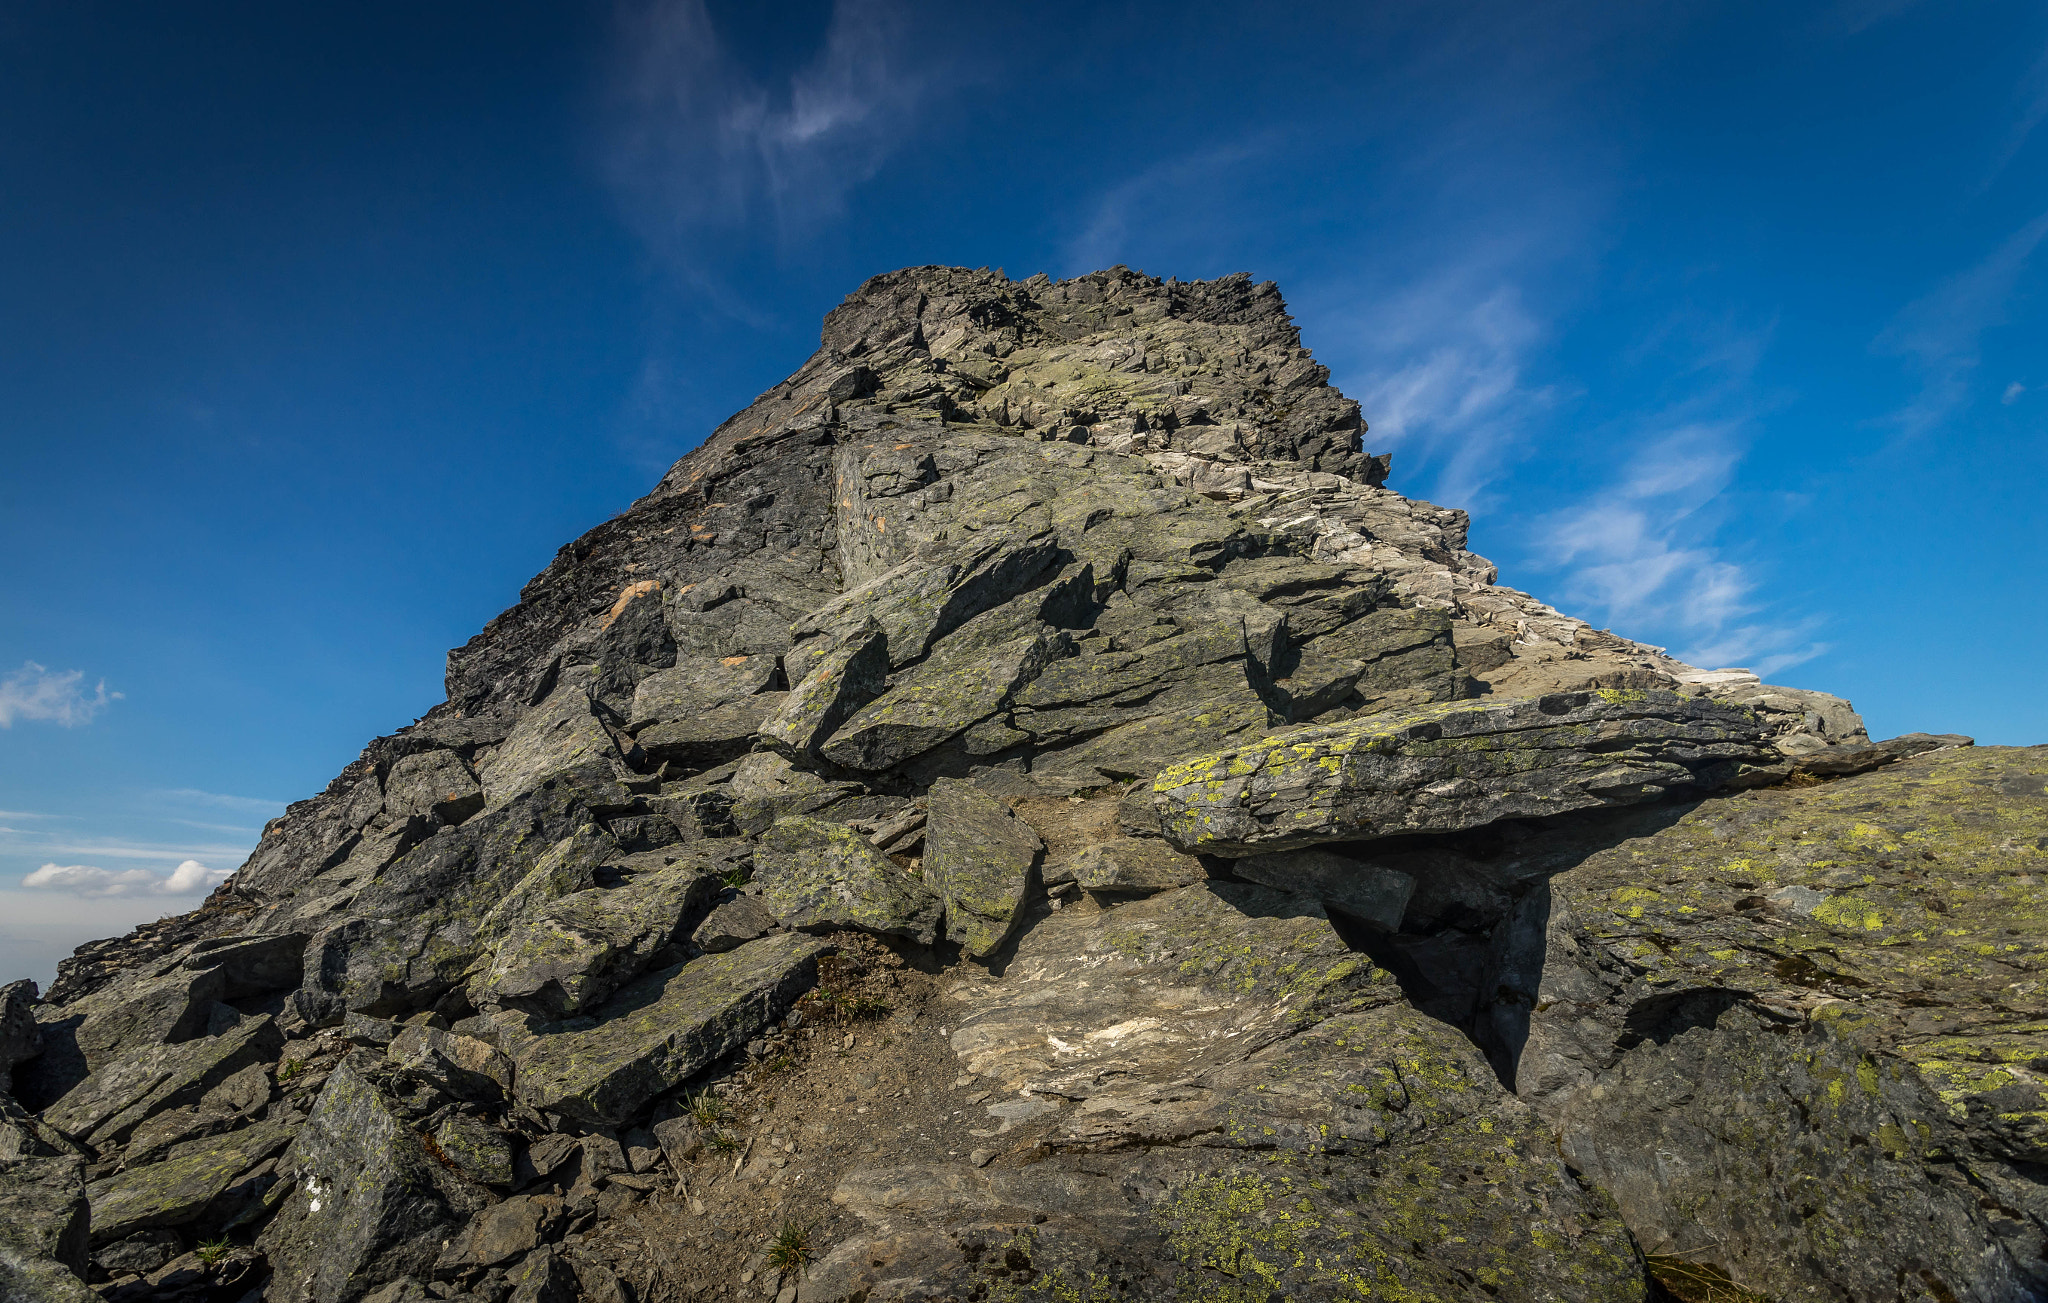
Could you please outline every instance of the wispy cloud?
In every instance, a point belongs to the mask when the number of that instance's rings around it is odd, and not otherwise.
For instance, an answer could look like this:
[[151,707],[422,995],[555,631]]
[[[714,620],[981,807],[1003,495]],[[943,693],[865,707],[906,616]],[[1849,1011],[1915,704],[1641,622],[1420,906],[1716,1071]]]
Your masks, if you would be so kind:
[[1810,618],[1788,624],[1753,618],[1763,613],[1755,579],[1714,544],[1714,521],[1702,518],[1730,484],[1748,442],[1741,422],[1703,422],[1680,425],[1652,439],[1611,483],[1572,507],[1541,519],[1538,545],[1564,574],[1564,604],[1600,613],[1598,618],[1633,632],[1662,631],[1651,636],[1686,640],[1672,650],[1683,660],[1712,668],[1739,662],[1767,675],[1822,654],[1828,646],[1811,638],[1819,619]]
[[197,789],[166,789],[155,793],[159,797],[179,802],[222,807],[257,814],[271,814],[282,813],[286,803],[270,799],[209,792]]
[[1973,267],[1950,278],[1900,312],[1872,346],[1879,353],[1903,358],[1920,376],[1920,389],[1915,397],[1889,418],[1903,437],[1911,438],[1928,434],[1969,405],[1972,378],[1981,361],[1980,341],[1986,331],[2004,322],[2006,308],[2020,275],[2048,232],[2048,213],[2044,213],[2014,232],[1993,253]]
[[1218,179],[1250,161],[1272,154],[1281,140],[1281,132],[1269,130],[1188,153],[1162,159],[1108,188],[1095,198],[1079,231],[1066,243],[1064,274],[1079,275],[1133,259],[1135,246],[1158,247],[1157,234],[1162,223],[1197,229],[1212,243],[1223,243],[1224,229],[1242,219],[1227,210],[1222,198],[1228,191]]
[[144,869],[111,870],[91,865],[46,863],[23,877],[21,885],[25,888],[69,894],[87,898],[146,896],[187,896],[207,893],[231,876],[229,871],[212,869],[197,860],[186,859],[166,875]]
[[122,693],[108,693],[104,680],[98,681],[89,695],[84,686],[83,670],[52,671],[34,661],[26,661],[19,669],[0,678],[0,728],[10,728],[16,719],[50,722],[69,728],[87,724],[112,701],[122,698]]
[[935,86],[935,66],[911,53],[912,18],[897,0],[836,0],[821,52],[779,84],[766,84],[746,71],[723,44],[704,0],[654,0],[628,8],[621,22],[616,133],[609,159],[612,176],[643,236],[687,271],[701,271],[699,239],[708,232],[770,228],[788,236],[841,212],[847,192],[868,178],[907,138],[915,112]]

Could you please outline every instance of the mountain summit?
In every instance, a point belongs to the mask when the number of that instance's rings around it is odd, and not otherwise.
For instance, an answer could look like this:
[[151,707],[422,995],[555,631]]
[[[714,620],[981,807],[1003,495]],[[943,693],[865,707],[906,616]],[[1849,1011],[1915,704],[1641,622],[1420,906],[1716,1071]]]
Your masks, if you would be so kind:
[[356,1300],[979,1299],[2032,1299],[2048,1291],[2048,996],[2041,988],[2048,759],[1941,735],[1872,742],[1847,701],[1683,663],[1508,589],[1467,545],[1467,516],[1395,493],[1357,404],[1329,386],[1270,283],[1162,281],[1120,268],[1065,281],[929,266],[872,278],[826,318],[819,352],[680,460],[644,499],[571,544],[447,664],[447,700],[272,823],[246,865],[197,912],[80,949],[45,996],[23,982],[0,995],[0,1068],[13,1068],[0,1131],[0,1279],[25,1298]]

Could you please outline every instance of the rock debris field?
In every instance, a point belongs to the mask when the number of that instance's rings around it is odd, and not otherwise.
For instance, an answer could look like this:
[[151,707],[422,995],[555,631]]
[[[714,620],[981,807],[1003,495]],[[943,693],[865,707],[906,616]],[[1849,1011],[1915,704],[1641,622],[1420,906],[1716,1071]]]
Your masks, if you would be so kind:
[[1395,493],[1357,405],[1327,384],[1270,283],[1162,281],[1119,268],[1063,282],[933,266],[873,278],[826,318],[820,351],[677,463],[648,496],[571,544],[447,664],[447,699],[269,825],[251,859],[197,911],[80,948],[50,986],[0,990],[0,1299],[309,1303],[1060,1300],[1912,1301],[1990,1303],[2048,1298],[2048,748],[1978,748],[1954,734],[1871,740],[1850,704],[1598,631],[1510,587],[1466,545],[1466,516]]

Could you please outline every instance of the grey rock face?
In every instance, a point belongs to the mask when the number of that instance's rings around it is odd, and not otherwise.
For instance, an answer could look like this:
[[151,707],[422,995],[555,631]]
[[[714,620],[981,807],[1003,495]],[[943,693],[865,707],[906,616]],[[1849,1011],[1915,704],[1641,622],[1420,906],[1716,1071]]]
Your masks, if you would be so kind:
[[1235,856],[1403,834],[1453,832],[1516,817],[1545,816],[1656,799],[1671,792],[1720,787],[1775,759],[1755,718],[1745,711],[1668,692],[1618,692],[1562,694],[1531,701],[1457,703],[1278,734],[1248,747],[1184,762],[1161,774],[1154,787],[1167,837],[1185,849]]
[[615,739],[597,716],[588,693],[588,676],[564,676],[545,701],[522,717],[482,769],[481,777],[486,807],[494,810],[530,790],[545,776],[594,764],[621,764]]
[[482,787],[463,759],[453,751],[435,750],[408,756],[395,763],[385,786],[385,809],[396,816],[433,816],[442,822],[454,826],[482,809],[485,803]]
[[817,956],[829,947],[814,938],[785,933],[648,975],[622,989],[587,1019],[558,1024],[506,1022],[501,1041],[517,1065],[516,1092],[527,1105],[602,1126],[617,1126],[641,1112],[649,1102],[721,1056],[744,1044],[783,1012],[815,981]]
[[783,819],[763,834],[756,855],[755,884],[762,903],[784,926],[809,932],[849,927],[882,935],[901,936],[928,947],[938,938],[945,906],[928,885],[890,862],[866,839],[846,825],[801,817]]
[[924,862],[926,880],[944,901],[946,932],[968,958],[981,959],[996,951],[1016,928],[1043,844],[1031,827],[1015,818],[1004,804],[966,782],[944,779],[931,787]]
[[1415,887],[1415,878],[1398,870],[1345,857],[1321,848],[1250,856],[1236,860],[1231,869],[1240,877],[1321,900],[1327,905],[1391,931],[1398,930]]
[[1078,857],[1073,866],[1073,879],[1084,889],[1096,893],[1144,894],[1192,885],[1208,876],[1200,862],[1153,838],[1119,838],[1091,846]]
[[10,1082],[13,1069],[18,1065],[41,1054],[43,1050],[43,1035],[32,1011],[39,991],[33,981],[18,981],[0,987],[0,1086]]
[[283,1150],[292,1137],[282,1124],[258,1123],[231,1134],[183,1144],[162,1161],[129,1169],[94,1183],[87,1189],[91,1210],[91,1239],[96,1246],[113,1242],[145,1229],[183,1225],[198,1221],[230,1194],[238,1179],[263,1160]]

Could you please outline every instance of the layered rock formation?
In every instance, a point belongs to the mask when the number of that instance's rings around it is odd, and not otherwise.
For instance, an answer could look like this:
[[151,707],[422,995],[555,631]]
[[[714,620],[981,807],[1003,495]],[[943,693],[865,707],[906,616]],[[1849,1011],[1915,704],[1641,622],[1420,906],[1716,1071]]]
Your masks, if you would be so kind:
[[2022,1300],[2048,1291],[2048,1014],[2041,989],[2048,758],[1940,736],[1872,743],[1846,701],[1684,664],[1508,590],[1465,544],[1465,516],[1393,493],[1355,404],[1328,386],[1269,284],[1161,282],[1120,269],[1064,282],[924,267],[873,279],[827,318],[821,351],[678,463],[648,497],[573,543],[448,664],[446,704],[365,750],[319,797],[295,804],[203,910],[80,950],[48,993],[0,991],[0,1273],[8,1298],[539,1299],[1608,1299],[1683,1298]]

